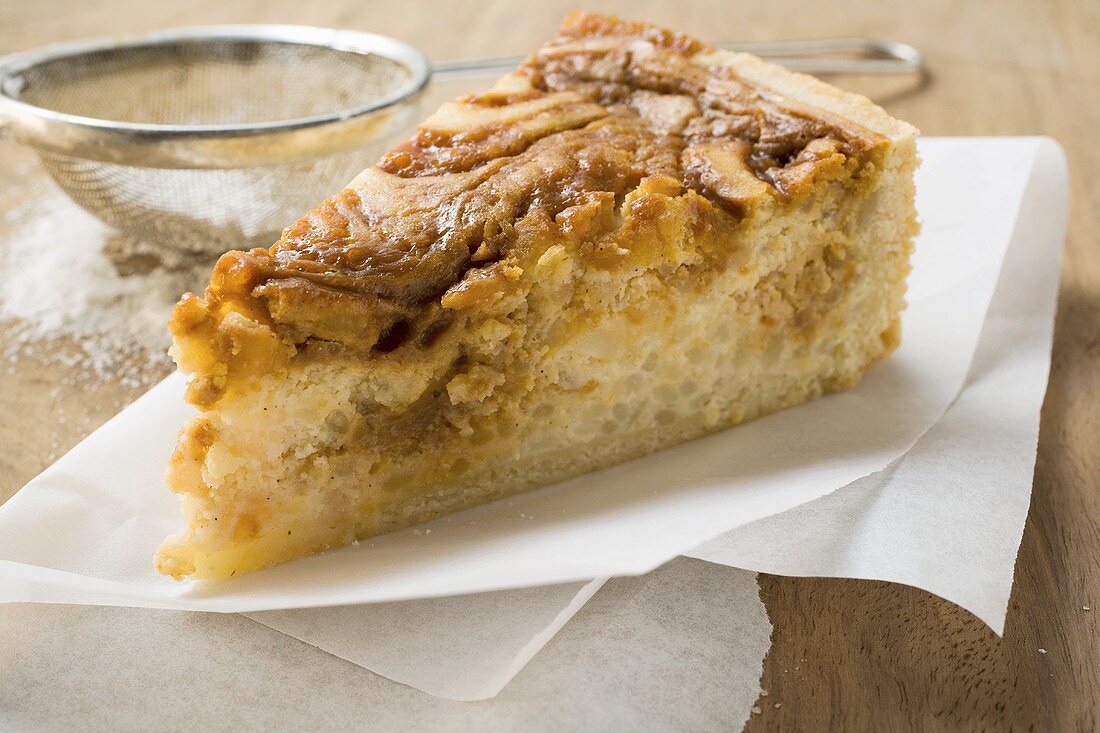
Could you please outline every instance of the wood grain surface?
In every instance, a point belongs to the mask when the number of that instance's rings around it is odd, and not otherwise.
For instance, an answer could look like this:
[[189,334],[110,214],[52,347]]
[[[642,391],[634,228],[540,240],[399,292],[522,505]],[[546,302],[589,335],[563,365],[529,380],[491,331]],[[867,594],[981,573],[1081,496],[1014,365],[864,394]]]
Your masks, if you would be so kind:
[[[869,93],[896,115],[935,135],[1047,134],[1067,149],[1072,179],[1071,217],[1063,267],[1051,379],[1043,411],[1032,505],[1019,557],[1005,636],[1000,639],[967,613],[920,590],[867,581],[760,577],[762,594],[775,631],[762,683],[767,692],[747,730],[995,730],[1092,731],[1100,728],[1100,328],[1100,4],[1094,0],[1045,2],[930,2],[855,0],[840,3],[725,0],[718,2],[591,0],[585,6],[671,26],[706,40],[763,40],[861,35],[896,39],[914,44],[925,53],[932,74],[926,84],[837,80]],[[524,53],[543,40],[578,0],[542,0],[536,3],[489,0],[420,1],[332,0],[178,0],[168,3],[137,0],[22,2],[0,1],[0,54],[63,39],[182,25],[235,22],[285,22],[350,27],[393,35],[422,47],[437,61]],[[34,362],[0,366],[0,501],[4,500],[57,456],[143,391],[136,383],[105,383],[92,390],[67,384],[64,366]],[[9,195],[18,182],[0,176],[0,196]],[[0,145],[1,156],[28,156],[9,143]]]

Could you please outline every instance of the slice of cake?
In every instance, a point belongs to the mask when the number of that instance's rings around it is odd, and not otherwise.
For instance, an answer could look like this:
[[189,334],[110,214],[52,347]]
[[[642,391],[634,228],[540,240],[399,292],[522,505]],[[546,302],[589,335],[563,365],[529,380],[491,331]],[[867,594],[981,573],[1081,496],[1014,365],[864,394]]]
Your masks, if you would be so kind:
[[183,499],[186,528],[159,548],[157,568],[173,577],[224,578],[351,542],[636,457],[853,385],[896,346],[914,232],[915,130],[864,99],[742,54],[720,52],[677,33],[582,12],[568,18],[557,36],[488,92],[444,105],[415,135],[284,232],[274,247],[223,255],[202,298],[184,295],[172,319],[175,359],[191,377],[188,398],[201,412],[183,429],[166,480]]

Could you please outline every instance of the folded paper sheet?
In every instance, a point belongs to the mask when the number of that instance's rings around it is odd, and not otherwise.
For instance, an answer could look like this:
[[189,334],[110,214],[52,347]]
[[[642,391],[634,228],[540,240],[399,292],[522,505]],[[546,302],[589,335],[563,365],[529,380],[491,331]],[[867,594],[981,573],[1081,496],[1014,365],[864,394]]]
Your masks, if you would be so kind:
[[350,606],[253,612],[247,617],[382,675],[437,696],[462,701],[480,700],[495,696],[604,584],[606,578],[585,582],[496,591],[468,595]]
[[[924,228],[915,258],[903,346],[888,362],[875,368],[858,388],[645,459],[434,523],[432,534],[404,532],[211,587],[174,583],[155,576],[149,562],[153,547],[179,523],[176,501],[164,491],[159,478],[178,426],[186,416],[178,375],[161,384],[51,467],[0,509],[0,599],[232,611],[253,611],[433,597],[643,572],[738,527],[745,527],[693,552],[701,557],[786,573],[883,577],[929,588],[973,609],[998,628],[1031,482],[1010,496],[990,522],[988,493],[949,492],[943,478],[958,477],[951,464],[937,459],[944,444],[960,456],[987,449],[982,436],[997,428],[999,451],[1012,452],[1016,474],[1029,469],[1046,366],[1053,287],[1065,205],[1064,166],[1053,143],[1035,139],[924,139],[918,197]],[[1028,284],[1033,297],[994,308],[967,394],[940,420],[965,381],[1009,239],[1026,229],[1015,222],[1029,180],[1043,207],[1025,239],[1030,252],[1018,267],[1045,273]],[[949,532],[980,525],[990,545],[964,563],[928,562],[923,542],[942,547],[936,528]],[[549,619],[506,660],[508,670],[553,633],[583,596],[578,587],[551,595],[535,616]],[[783,537],[767,527],[788,518],[800,533],[827,538],[831,551],[791,555],[791,534],[776,549],[737,537]],[[787,515],[781,514],[885,468],[929,431],[903,461],[859,484]],[[861,553],[881,547],[883,537],[901,537],[911,545],[868,561]],[[1000,383],[1014,378],[1005,369],[1027,372],[1027,389],[1000,395]],[[1027,350],[1030,358],[1005,366],[1005,344]],[[992,392],[999,410],[995,424],[980,423]],[[991,456],[979,485],[993,487],[998,462]],[[990,591],[978,602],[966,596],[976,579]],[[1012,336],[985,349],[986,339],[999,328]],[[913,493],[925,477],[939,492]],[[928,521],[941,513],[958,519],[954,525]],[[309,622],[298,620],[297,631],[309,642]],[[838,508],[827,502],[859,493]],[[340,643],[330,632],[322,649]],[[973,400],[985,406],[959,413]],[[354,616],[345,614],[353,639]],[[906,502],[925,510],[908,512]]]
[[[235,614],[206,614],[110,607],[21,604],[0,605],[0,731],[150,731],[174,727],[189,731],[446,731],[450,733],[597,731],[740,731],[760,693],[759,682],[771,630],[753,573],[681,557],[644,576],[612,579],[494,700],[474,705],[433,697],[380,677]],[[424,667],[449,651],[438,637]],[[325,613],[328,609],[312,609],[282,613]],[[780,701],[774,694],[760,705]],[[464,676],[478,677],[476,668]]]

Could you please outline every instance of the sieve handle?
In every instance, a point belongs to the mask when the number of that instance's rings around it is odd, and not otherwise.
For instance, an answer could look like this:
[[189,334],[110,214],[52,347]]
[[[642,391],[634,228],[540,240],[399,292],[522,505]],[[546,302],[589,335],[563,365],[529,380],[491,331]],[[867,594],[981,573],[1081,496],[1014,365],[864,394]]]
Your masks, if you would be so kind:
[[[794,71],[825,74],[898,74],[923,73],[925,68],[923,56],[914,46],[896,41],[861,38],[831,38],[811,40],[766,42],[724,42],[714,44],[717,48],[754,54]],[[440,63],[433,65],[433,74],[443,76],[482,71],[513,69],[521,63],[525,57],[510,57]]]

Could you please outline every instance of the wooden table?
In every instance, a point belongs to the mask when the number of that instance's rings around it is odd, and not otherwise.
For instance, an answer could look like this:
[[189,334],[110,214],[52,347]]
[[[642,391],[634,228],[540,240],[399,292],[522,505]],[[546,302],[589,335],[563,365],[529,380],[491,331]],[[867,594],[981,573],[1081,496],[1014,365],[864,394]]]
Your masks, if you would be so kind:
[[[890,111],[934,135],[1049,134],[1061,142],[1069,154],[1073,191],[1069,236],[1064,260],[1051,378],[1043,413],[1032,506],[1021,548],[1005,636],[1001,640],[969,614],[922,591],[885,583],[760,576],[762,594],[775,630],[761,685],[784,706],[765,705],[747,730],[1096,730],[1100,723],[1100,407],[1100,184],[1100,2],[927,2],[856,0],[837,5],[808,0],[797,2],[594,0],[588,7],[654,21],[709,40],[756,40],[861,35],[911,42],[925,53],[933,76],[923,89],[871,90]],[[417,44],[438,60],[524,53],[545,38],[576,1],[447,0],[397,3],[380,0],[179,0],[169,3],[128,0],[50,2],[0,3],[0,53],[76,37],[199,23],[286,22],[358,28],[393,35]],[[93,393],[61,385],[64,366],[20,365],[0,378],[0,501],[5,498],[142,390],[132,385],[108,384]],[[71,416],[65,426],[55,423],[57,409]]]

